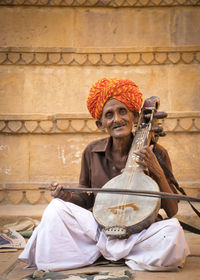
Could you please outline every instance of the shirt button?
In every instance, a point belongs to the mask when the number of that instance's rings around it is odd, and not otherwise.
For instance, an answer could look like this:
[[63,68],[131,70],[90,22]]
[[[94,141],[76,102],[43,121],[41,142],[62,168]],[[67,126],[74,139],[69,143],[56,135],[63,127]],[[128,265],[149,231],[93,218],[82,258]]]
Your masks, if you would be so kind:
[[116,171],[116,167],[114,166],[111,168],[115,171]]

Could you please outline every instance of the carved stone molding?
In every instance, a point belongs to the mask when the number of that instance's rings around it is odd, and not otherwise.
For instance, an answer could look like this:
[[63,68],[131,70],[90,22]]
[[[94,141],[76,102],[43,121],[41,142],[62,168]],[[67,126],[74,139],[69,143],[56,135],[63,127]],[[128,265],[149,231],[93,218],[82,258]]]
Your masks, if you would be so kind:
[[177,6],[199,6],[200,4],[199,0],[0,0],[0,5],[4,5],[23,6],[49,6],[72,7],[117,7],[137,7],[135,8],[142,7],[154,7]]
[[94,49],[52,48],[38,48],[34,49],[30,48],[0,48],[0,65],[50,65],[56,65],[63,66],[61,65],[76,66],[125,66],[156,65],[179,64],[200,64],[200,47],[189,47],[187,48],[146,48],[138,50],[131,48],[118,49],[100,48]]
[[[3,186],[0,186],[0,205],[7,205],[7,208],[9,204],[13,205],[28,204],[30,205],[45,204],[49,203],[52,199],[52,198],[51,194],[49,190],[41,190],[38,188],[44,185],[48,186],[48,184],[31,182],[24,183],[24,182],[15,183],[11,184],[7,183]],[[184,181],[179,184],[185,189],[187,194],[196,197],[200,197],[199,194],[199,185],[200,181],[198,180],[188,181],[190,182]],[[69,183],[71,184],[72,182],[60,182],[60,184],[65,185]]]
[[7,203],[13,204],[17,204],[26,203],[31,204],[46,203],[50,202],[52,198],[51,195],[50,191],[46,190],[47,191],[39,190],[39,188],[42,184],[43,186],[42,182],[37,184],[35,183],[26,183],[12,184],[8,184],[4,187],[0,187],[0,204],[9,204]]
[[[52,134],[91,133],[102,133],[97,128],[93,119],[89,115],[85,114],[78,115],[74,114],[67,114],[45,115],[41,115],[34,114],[30,115],[0,115],[0,133],[3,134]],[[162,120],[162,125],[165,131],[169,133],[194,132],[200,132],[200,112],[186,112],[180,113],[169,113],[167,119]]]

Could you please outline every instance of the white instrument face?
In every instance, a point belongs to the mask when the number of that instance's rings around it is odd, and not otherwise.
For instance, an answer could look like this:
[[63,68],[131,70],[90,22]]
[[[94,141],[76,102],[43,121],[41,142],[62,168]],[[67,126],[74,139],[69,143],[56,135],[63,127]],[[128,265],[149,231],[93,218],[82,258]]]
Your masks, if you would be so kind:
[[[104,227],[107,235],[111,235],[120,238],[126,237],[130,233],[134,233],[140,231],[151,224],[155,219],[158,213],[160,206],[160,199],[158,198],[147,197],[132,195],[124,195],[104,193],[99,193],[96,199],[95,204],[93,210],[94,216],[99,224]],[[126,183],[130,189],[141,190],[141,184],[143,190],[154,191],[159,191],[159,187],[153,179],[146,175],[140,170],[139,170],[131,174],[127,174],[124,172],[120,175],[111,179],[108,183],[104,185],[104,188],[123,188],[122,186]]]

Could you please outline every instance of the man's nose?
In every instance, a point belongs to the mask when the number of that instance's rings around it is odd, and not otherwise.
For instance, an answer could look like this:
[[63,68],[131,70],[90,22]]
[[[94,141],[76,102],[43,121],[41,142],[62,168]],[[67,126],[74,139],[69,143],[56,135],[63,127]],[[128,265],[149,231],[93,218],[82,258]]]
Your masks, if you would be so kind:
[[121,121],[121,117],[119,113],[117,112],[115,112],[114,115],[114,121],[117,122]]

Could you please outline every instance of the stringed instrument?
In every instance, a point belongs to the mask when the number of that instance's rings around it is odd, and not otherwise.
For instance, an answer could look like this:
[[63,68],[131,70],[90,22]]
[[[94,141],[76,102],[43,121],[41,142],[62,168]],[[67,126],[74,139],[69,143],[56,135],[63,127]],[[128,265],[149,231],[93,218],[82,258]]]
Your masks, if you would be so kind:
[[[118,238],[127,238],[130,234],[139,232],[151,225],[156,220],[161,202],[160,198],[133,196],[124,194],[120,195],[112,193],[98,193],[96,197],[93,209],[93,214],[99,225],[103,227],[107,236],[112,236]],[[120,175],[113,178],[102,187],[104,189],[128,189],[138,191],[159,191],[159,188],[157,184],[152,178],[145,174],[141,165],[137,164],[136,160],[140,159],[134,152],[146,146],[149,146],[152,140],[156,141],[158,139],[153,139],[156,135],[152,132],[152,128],[158,121],[154,118],[154,114],[160,105],[159,98],[154,96],[145,100],[140,116],[133,142],[131,147],[125,167]]]

